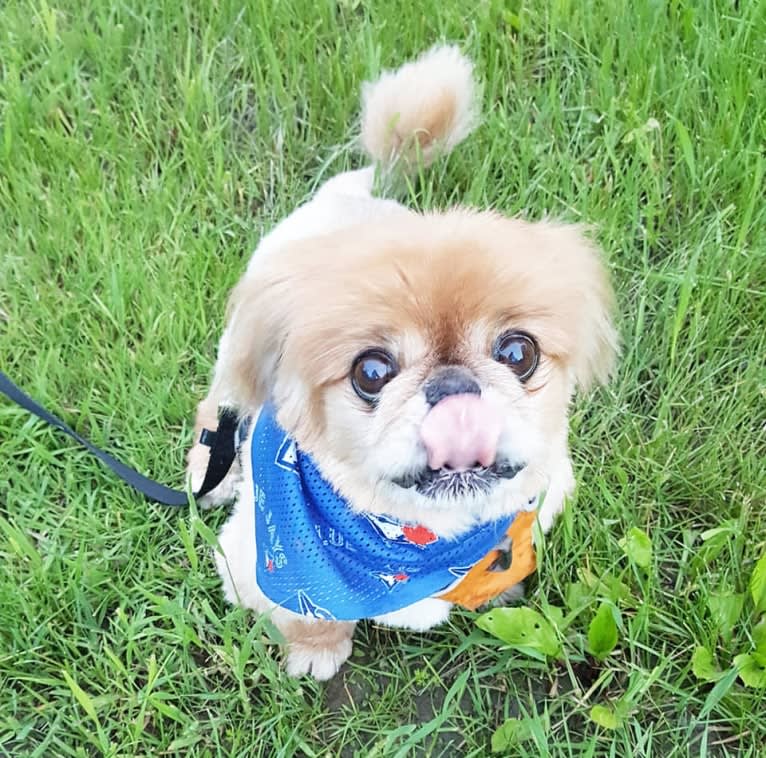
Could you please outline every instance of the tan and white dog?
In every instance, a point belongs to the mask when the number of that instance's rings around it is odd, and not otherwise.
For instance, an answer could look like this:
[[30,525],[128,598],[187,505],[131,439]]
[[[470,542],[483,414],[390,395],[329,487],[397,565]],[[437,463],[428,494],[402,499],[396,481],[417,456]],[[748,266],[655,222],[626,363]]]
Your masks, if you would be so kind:
[[[443,540],[456,541],[476,526],[528,509],[530,500],[545,492],[538,519],[546,531],[575,485],[567,444],[569,404],[576,390],[607,379],[615,354],[612,289],[598,252],[577,227],[549,221],[534,223],[464,208],[419,214],[392,200],[372,196],[376,173],[385,179],[416,170],[457,145],[477,125],[478,111],[472,64],[454,47],[440,46],[364,87],[361,138],[372,165],[333,177],[261,241],[233,294],[210,393],[198,408],[197,427],[215,428],[218,406],[224,403],[256,418],[265,401],[273,407],[280,427],[314,463],[351,510],[421,526]],[[241,465],[212,495],[213,502],[236,498],[235,510],[221,531],[218,567],[228,600],[268,614],[288,641],[287,668],[292,675],[310,673],[319,680],[331,677],[350,654],[354,620],[315,620],[278,605],[263,593],[256,578],[255,501],[258,491],[251,464],[252,428],[240,454]],[[392,612],[370,616],[380,623],[423,631],[446,620],[453,603],[434,595]],[[202,480],[208,449],[197,444],[188,455],[193,484]]]

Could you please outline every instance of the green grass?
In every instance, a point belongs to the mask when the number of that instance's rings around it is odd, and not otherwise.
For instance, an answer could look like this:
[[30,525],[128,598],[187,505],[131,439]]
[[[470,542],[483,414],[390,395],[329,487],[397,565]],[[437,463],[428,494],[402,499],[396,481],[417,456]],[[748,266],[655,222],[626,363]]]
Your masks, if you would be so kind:
[[[505,649],[463,613],[430,634],[401,634],[363,625],[349,666],[329,686],[286,678],[260,621],[223,603],[208,544],[225,513],[174,511],[145,503],[113,479],[88,455],[8,403],[0,403],[0,746],[6,755],[487,755],[493,730],[511,715],[529,717],[529,739],[513,751],[521,755],[758,755],[766,739],[764,690],[746,687],[730,668],[734,655],[750,650],[756,615],[749,594],[731,629],[713,612],[722,597],[745,592],[755,563],[766,548],[766,191],[766,6],[765,2],[553,0],[539,3],[287,0],[271,3],[69,0],[8,1],[0,7],[0,365],[33,395],[101,445],[164,482],[180,485],[194,406],[206,389],[227,296],[261,234],[310,194],[322,177],[361,161],[353,149],[360,81],[443,39],[456,41],[476,59],[484,87],[485,122],[448,161],[423,177],[414,200],[421,208],[467,203],[537,218],[549,215],[591,224],[610,261],[619,296],[624,356],[614,383],[574,407],[572,442],[580,484],[577,499],[549,536],[527,600],[533,608],[564,607],[586,572],[627,586],[617,603],[622,623],[617,649],[599,664],[586,656],[585,635],[602,591],[596,588],[566,634],[565,660],[546,664]],[[627,562],[618,541],[634,526],[647,532],[654,548],[648,572]],[[727,674],[715,687],[694,677],[689,660],[697,645],[707,646]],[[589,719],[592,706],[625,703],[625,723],[610,732]]]

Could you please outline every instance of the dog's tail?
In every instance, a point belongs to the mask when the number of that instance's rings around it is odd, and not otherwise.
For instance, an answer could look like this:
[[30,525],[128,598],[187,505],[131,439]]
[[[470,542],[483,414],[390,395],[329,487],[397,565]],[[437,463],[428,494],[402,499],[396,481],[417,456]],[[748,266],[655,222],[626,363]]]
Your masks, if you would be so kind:
[[477,89],[473,74],[473,63],[454,46],[440,45],[432,48],[417,59],[393,71],[386,71],[376,81],[365,83],[362,94],[362,144],[373,161],[387,174],[396,167],[410,173],[418,166],[418,159],[428,166],[438,154],[448,153],[474,129],[478,122],[479,111]]

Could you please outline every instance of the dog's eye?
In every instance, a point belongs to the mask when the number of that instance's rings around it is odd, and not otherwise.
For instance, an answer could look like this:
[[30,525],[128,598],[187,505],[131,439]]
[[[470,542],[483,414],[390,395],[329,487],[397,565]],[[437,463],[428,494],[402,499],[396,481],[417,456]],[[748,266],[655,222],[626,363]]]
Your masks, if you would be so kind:
[[536,369],[539,361],[539,349],[534,338],[523,332],[513,331],[504,333],[496,340],[493,350],[494,359],[509,366],[519,378],[523,382],[530,378]]
[[373,348],[365,351],[356,357],[353,363],[351,373],[351,383],[357,395],[368,403],[374,403],[378,395],[386,384],[398,374],[399,368],[394,358],[385,350],[378,348]]

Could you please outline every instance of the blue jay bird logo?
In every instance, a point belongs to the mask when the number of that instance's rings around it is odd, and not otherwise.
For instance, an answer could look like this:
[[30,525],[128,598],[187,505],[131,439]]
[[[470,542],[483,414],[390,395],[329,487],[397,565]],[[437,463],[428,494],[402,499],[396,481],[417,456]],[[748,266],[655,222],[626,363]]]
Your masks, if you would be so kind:
[[372,574],[374,576],[386,585],[386,587],[390,590],[400,584],[408,581],[410,577],[406,572],[386,573],[377,572]]
[[424,548],[438,541],[438,537],[428,528],[419,524],[404,524],[395,519],[387,516],[372,514],[363,514],[379,535],[390,542],[415,545],[420,548]]

